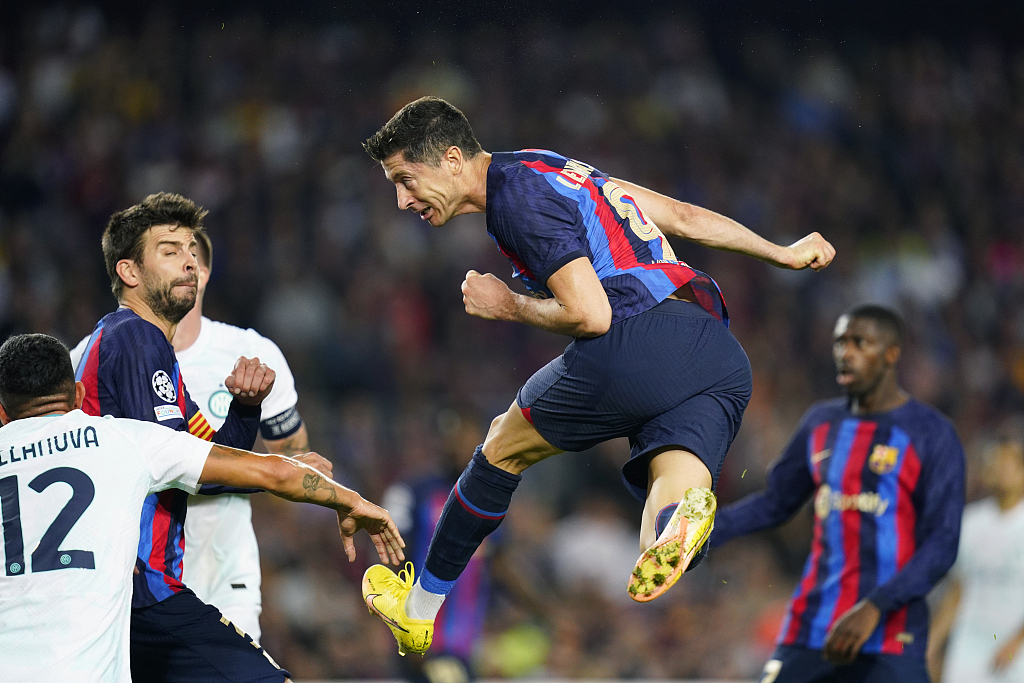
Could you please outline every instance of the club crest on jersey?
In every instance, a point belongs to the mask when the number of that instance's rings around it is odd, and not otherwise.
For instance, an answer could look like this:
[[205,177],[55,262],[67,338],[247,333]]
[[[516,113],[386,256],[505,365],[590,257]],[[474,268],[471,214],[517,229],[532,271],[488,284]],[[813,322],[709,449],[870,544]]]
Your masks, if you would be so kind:
[[871,471],[879,475],[884,475],[892,472],[895,468],[898,460],[899,452],[896,448],[879,444],[875,446],[869,458],[868,464]]
[[231,394],[222,388],[214,392],[210,397],[208,404],[209,409],[212,415],[219,418],[225,418],[228,414],[232,398]]
[[176,402],[176,390],[170,378],[166,372],[162,370],[157,370],[152,377],[152,386],[158,397],[166,402],[171,403]]

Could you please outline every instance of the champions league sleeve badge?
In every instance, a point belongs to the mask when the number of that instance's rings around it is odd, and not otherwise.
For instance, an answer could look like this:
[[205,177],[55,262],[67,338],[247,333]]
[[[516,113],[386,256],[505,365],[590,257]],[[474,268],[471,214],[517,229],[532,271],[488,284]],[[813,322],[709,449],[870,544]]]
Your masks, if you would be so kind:
[[170,378],[166,372],[162,370],[157,370],[152,377],[152,387],[159,398],[168,403],[174,403],[176,399],[176,391]]

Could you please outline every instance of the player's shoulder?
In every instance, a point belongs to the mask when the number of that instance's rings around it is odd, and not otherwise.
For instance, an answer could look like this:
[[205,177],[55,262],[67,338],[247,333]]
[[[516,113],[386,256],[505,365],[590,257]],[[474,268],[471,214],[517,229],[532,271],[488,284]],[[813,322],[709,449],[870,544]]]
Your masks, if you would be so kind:
[[894,418],[899,425],[906,430],[933,437],[958,439],[953,422],[949,418],[936,408],[912,397],[908,402],[894,412]]
[[127,308],[120,308],[102,318],[98,326],[102,326],[101,344],[106,349],[113,347],[131,347],[140,344],[155,344],[170,347],[170,343],[159,328],[150,322],[145,320],[133,311]]
[[573,161],[569,158],[548,150],[534,149],[528,149],[511,152],[497,152],[492,154],[492,158],[488,173],[490,181],[498,183],[508,183],[514,185],[521,185],[528,182],[543,181],[544,174],[557,174],[564,170],[567,164]]
[[[255,355],[250,351],[260,351],[268,348],[280,354],[280,349],[274,341],[252,328],[244,328],[227,323],[213,320],[203,317],[204,328],[208,326],[211,343],[219,347],[225,347],[235,350],[244,355]],[[247,354],[243,351],[248,350],[251,352]]]
[[991,497],[986,498],[966,504],[964,507],[963,518],[963,525],[966,527],[976,524],[980,521],[988,520],[998,515],[999,510],[995,499]]
[[803,426],[812,428],[818,424],[830,422],[848,415],[848,406],[845,398],[835,398],[820,401],[813,403],[805,412],[801,422]]

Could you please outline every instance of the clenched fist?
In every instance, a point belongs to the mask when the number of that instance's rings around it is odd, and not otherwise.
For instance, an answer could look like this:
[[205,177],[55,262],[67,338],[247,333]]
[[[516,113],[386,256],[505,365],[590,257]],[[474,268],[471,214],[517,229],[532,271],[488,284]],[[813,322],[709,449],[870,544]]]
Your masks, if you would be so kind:
[[467,312],[471,315],[491,320],[511,320],[513,312],[517,305],[516,296],[505,283],[490,273],[482,275],[474,270],[469,270],[462,285],[463,300]]
[[797,270],[809,267],[816,271],[821,270],[829,265],[835,256],[836,252],[835,248],[817,232],[813,232],[786,248],[791,259],[783,265],[789,268]]
[[225,380],[224,384],[228,391],[242,404],[252,406],[259,406],[271,391],[276,378],[276,373],[256,357],[250,359],[243,356],[237,360],[232,372]]

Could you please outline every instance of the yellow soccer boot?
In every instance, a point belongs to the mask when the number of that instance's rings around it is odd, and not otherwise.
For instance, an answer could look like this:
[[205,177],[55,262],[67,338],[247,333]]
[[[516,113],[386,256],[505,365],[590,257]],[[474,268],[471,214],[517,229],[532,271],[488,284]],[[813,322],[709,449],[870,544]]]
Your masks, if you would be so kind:
[[716,497],[708,488],[688,488],[658,540],[640,556],[630,577],[627,588],[630,597],[637,602],[646,602],[655,599],[670,588],[686,570],[693,558],[707,541],[713,528],[716,509]]
[[409,561],[404,569],[396,573],[386,566],[379,564],[369,567],[364,574],[362,582],[362,595],[370,613],[375,615],[388,625],[397,640],[400,656],[410,653],[424,654],[431,645],[433,632],[433,620],[408,618],[405,609],[406,601],[414,583],[414,573],[413,564]]

